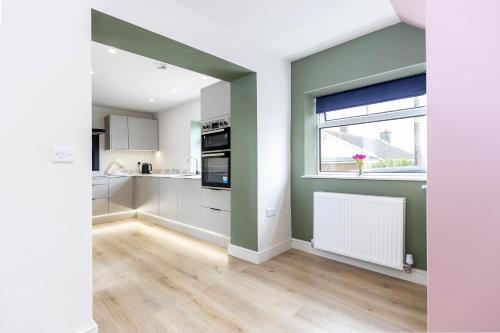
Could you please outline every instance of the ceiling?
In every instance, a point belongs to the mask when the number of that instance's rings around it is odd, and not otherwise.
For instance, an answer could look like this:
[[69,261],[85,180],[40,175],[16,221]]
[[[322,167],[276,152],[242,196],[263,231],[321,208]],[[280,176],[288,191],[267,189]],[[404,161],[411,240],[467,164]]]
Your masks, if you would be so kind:
[[[92,41],[92,101],[93,105],[130,110],[150,112],[159,112],[199,97],[200,89],[220,80],[168,64],[166,69],[159,70],[155,66],[158,61]],[[111,54],[110,49],[116,50]]]
[[389,0],[254,0],[250,1],[220,0],[173,0],[178,4],[210,20],[219,24],[245,38],[248,42],[278,56],[293,60],[309,55],[366,34],[400,22],[399,18]]
[[425,0],[390,0],[396,12],[402,21],[410,25],[416,26],[421,29],[425,29]]

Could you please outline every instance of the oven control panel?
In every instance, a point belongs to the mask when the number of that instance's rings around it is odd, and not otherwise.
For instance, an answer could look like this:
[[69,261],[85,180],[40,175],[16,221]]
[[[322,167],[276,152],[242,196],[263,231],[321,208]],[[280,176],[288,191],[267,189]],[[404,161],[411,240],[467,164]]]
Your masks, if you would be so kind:
[[230,122],[229,118],[222,118],[224,119],[215,120],[203,123],[202,126],[202,131],[208,131],[230,127]]

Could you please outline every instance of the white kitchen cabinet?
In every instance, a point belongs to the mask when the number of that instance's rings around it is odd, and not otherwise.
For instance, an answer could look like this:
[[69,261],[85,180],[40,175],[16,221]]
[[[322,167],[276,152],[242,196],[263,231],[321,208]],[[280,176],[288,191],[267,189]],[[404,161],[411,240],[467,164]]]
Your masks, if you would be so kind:
[[207,207],[219,209],[227,211],[231,211],[231,190],[216,189],[202,188],[202,206]]
[[177,214],[178,202],[178,183],[183,181],[173,178],[159,178],[160,186],[160,194],[159,192],[160,200],[160,216],[167,219],[176,221],[178,216]]
[[231,219],[230,212],[222,210],[219,210],[214,208],[202,207],[202,214],[201,218],[203,223],[203,229],[209,230],[215,233],[230,237],[230,223]]
[[107,197],[105,198],[98,198],[92,199],[92,214],[93,216],[102,215],[108,214],[108,199]]
[[159,215],[159,191],[160,179],[155,177],[143,176],[144,177],[139,176],[135,177],[134,186],[134,207],[139,211],[154,215]]
[[92,177],[92,214],[93,216],[97,215],[101,215],[108,214],[108,181],[107,177]]
[[108,179],[109,187],[109,193],[108,197],[109,201],[108,205],[109,207],[109,213],[115,213],[127,211],[133,209],[133,181],[132,177],[127,177],[111,177]]
[[196,226],[201,227],[200,223],[201,217],[201,179],[179,179],[178,182],[178,221],[184,223]]
[[105,176],[93,176],[92,179],[92,185],[97,185],[108,184],[108,178]]
[[128,150],[150,150],[154,151],[158,150],[159,143],[158,134],[158,121],[154,119],[147,119],[131,117],[128,117]]
[[94,199],[107,198],[108,196],[108,185],[107,183],[105,184],[92,184],[92,198]]
[[201,97],[201,120],[203,121],[225,117],[230,116],[230,83],[223,81],[219,81],[219,82],[204,88],[200,91]]
[[129,141],[128,124],[128,120],[126,116],[113,115],[109,115],[105,117],[105,150],[125,150],[129,149]]

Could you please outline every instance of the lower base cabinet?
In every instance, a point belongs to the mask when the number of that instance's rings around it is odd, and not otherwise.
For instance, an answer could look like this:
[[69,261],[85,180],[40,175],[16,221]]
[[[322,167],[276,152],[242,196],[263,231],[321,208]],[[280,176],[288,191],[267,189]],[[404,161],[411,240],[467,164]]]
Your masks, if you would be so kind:
[[159,216],[159,198],[160,178],[144,176],[136,176],[134,182],[134,207],[138,210],[148,214],[155,215]]
[[133,181],[132,177],[110,177],[108,180],[109,188],[108,192],[109,208],[109,213],[116,213],[128,211],[132,209],[133,205]]
[[201,219],[201,180],[197,179],[179,179],[178,190],[178,201],[177,205],[178,217],[178,221],[182,223],[189,224],[194,226],[204,228],[200,225]]
[[102,215],[108,214],[108,199],[107,197],[105,198],[98,198],[92,199],[92,214],[93,216]]
[[109,212],[113,213],[127,210],[127,206],[131,200],[129,193],[133,192],[133,207],[141,212],[158,216],[171,221],[181,223],[221,235],[229,237],[231,225],[231,191],[222,191],[202,189],[201,184],[201,179],[149,177],[135,176],[132,182],[131,177],[109,178]]
[[230,228],[231,214],[230,212],[214,208],[202,207],[202,214],[201,219],[203,224],[202,228],[228,237],[230,236]]
[[109,213],[108,206],[108,177],[92,177],[92,215],[95,216],[100,215],[104,215]]
[[170,220],[177,221],[178,215],[177,209],[178,203],[178,180],[174,178],[159,178],[160,185],[159,190],[159,212],[160,216],[166,219]]

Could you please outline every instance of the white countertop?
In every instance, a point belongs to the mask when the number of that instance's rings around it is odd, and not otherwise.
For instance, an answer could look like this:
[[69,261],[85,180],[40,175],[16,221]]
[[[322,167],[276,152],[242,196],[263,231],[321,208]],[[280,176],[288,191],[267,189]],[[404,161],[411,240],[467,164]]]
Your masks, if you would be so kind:
[[92,172],[92,177],[105,177],[109,178],[120,177],[143,177],[164,178],[170,178],[191,179],[201,179],[201,175],[195,175],[175,174],[160,174],[156,173],[150,174],[142,174],[138,173],[128,174],[129,173],[115,174],[109,175],[96,172]]

